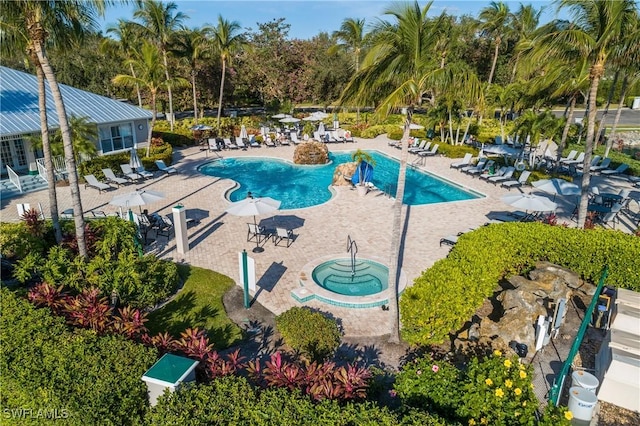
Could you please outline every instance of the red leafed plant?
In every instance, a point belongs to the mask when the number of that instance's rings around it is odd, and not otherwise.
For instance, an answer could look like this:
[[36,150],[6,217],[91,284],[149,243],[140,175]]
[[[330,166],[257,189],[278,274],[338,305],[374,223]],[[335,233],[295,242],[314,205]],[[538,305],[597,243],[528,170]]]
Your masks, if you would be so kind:
[[41,215],[33,207],[32,209],[27,210],[22,214],[21,219],[25,220],[25,225],[27,229],[30,234],[36,237],[43,237],[45,232],[45,222],[41,219]]
[[147,330],[144,324],[148,321],[146,313],[144,313],[137,309],[127,306],[118,309],[118,314],[112,318],[112,326],[113,330],[131,339],[136,339],[146,332]]
[[63,286],[55,287],[43,281],[42,283],[38,284],[31,289],[28,294],[28,299],[38,307],[46,306],[50,308],[55,314],[60,315],[65,308],[67,303],[67,295],[63,290]]
[[202,362],[204,359],[213,348],[213,344],[210,344],[209,340],[204,331],[197,328],[189,328],[181,333],[181,337],[177,341],[175,346],[177,350],[183,353],[187,356],[194,358]]
[[219,377],[235,374],[238,370],[244,367],[243,360],[245,359],[240,355],[240,351],[239,349],[229,354],[224,358],[222,357],[215,351],[209,353],[205,360],[205,370],[209,378],[212,379]]
[[163,333],[159,333],[151,337],[150,337],[145,333],[142,337],[143,342],[151,345],[157,348],[160,353],[165,353],[173,351],[176,347],[177,341],[169,333],[165,332]]
[[68,299],[65,307],[67,320],[70,323],[79,327],[90,328],[99,333],[104,333],[110,325],[110,308],[106,297],[100,297],[100,290],[93,288],[84,291],[76,297]]
[[[90,256],[95,255],[95,248],[96,244],[99,239],[99,235],[96,229],[87,224],[85,227],[85,237],[86,245],[89,251]],[[64,234],[63,237],[62,246],[69,248],[76,256],[78,253],[77,240],[73,234]]]

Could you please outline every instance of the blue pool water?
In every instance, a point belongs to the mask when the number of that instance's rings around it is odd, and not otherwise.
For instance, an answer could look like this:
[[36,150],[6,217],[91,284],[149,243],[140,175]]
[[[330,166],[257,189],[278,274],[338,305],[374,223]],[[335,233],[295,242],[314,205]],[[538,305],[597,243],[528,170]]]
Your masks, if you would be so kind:
[[370,260],[362,259],[355,260],[355,275],[352,275],[351,259],[335,259],[323,263],[319,265],[313,270],[312,277],[317,284],[326,289],[335,293],[350,296],[365,296],[378,293],[388,288],[388,268],[381,264]]
[[[324,165],[296,165],[290,162],[272,158],[259,158],[251,157],[218,159],[203,165],[198,169],[205,175],[231,179],[237,182],[239,186],[229,194],[230,201],[237,201],[246,197],[249,191],[256,197],[269,197],[282,201],[281,210],[309,207],[321,204],[329,200],[333,196],[329,189],[336,165],[352,161],[350,152],[333,152],[329,154],[331,163]],[[417,205],[466,200],[480,198],[479,194],[473,193],[436,176],[408,167],[405,186],[404,203],[408,205]],[[375,160],[373,185],[395,197],[397,178],[399,171],[399,162],[377,151],[368,151]]]

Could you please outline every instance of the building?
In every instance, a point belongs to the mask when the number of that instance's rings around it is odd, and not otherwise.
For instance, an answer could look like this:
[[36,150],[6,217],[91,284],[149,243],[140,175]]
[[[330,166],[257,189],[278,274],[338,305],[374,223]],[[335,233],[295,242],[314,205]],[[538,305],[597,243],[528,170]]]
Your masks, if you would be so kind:
[[[18,174],[35,174],[38,170],[37,161],[43,154],[32,149],[27,137],[31,135],[38,137],[41,130],[38,103],[38,83],[35,75],[0,66],[0,173],[5,177],[8,173],[8,167]],[[68,116],[85,117],[98,126],[99,139],[95,142],[100,155],[125,151],[147,140],[149,121],[152,117],[152,113],[136,106],[61,84],[60,88]],[[59,125],[58,116],[49,86],[46,82],[46,107],[49,128],[56,129]]]

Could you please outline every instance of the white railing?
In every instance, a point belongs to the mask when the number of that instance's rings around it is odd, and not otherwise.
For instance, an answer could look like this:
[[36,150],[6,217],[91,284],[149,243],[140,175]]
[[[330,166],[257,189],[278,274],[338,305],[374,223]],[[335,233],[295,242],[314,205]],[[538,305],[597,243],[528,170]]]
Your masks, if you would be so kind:
[[48,182],[47,177],[47,170],[44,164],[44,158],[37,158],[36,161],[38,172],[40,177],[46,182]]
[[53,164],[54,166],[54,170],[61,173],[66,172],[66,164],[63,156],[57,156],[52,158]]
[[18,175],[11,167],[7,165],[6,168],[9,176],[9,180],[16,186],[21,193],[23,192],[20,179]]

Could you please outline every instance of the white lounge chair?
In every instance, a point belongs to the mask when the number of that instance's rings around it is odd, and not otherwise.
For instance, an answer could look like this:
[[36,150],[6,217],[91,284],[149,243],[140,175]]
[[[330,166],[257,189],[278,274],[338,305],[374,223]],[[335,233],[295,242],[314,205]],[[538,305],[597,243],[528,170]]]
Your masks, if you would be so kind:
[[482,170],[488,160],[489,159],[482,157],[484,158],[479,158],[478,162],[474,165],[462,166],[464,167],[459,168],[460,171],[465,173],[471,170],[477,169]]
[[211,152],[218,152],[220,151],[220,147],[219,147],[216,139],[214,138],[208,138],[208,150]]
[[562,161],[561,159],[561,163],[568,166],[575,165],[582,163],[584,159],[585,154],[586,153],[582,152],[578,155],[578,157],[572,160],[568,160]]
[[516,180],[511,180],[504,182],[502,182],[501,186],[510,190],[513,187],[518,187],[526,184],[527,181],[530,176],[531,172],[528,170],[524,170],[520,175],[518,179]]
[[495,169],[491,174],[491,169],[483,171],[479,176],[480,179],[485,180],[489,179],[491,177],[498,177],[503,175],[507,170],[507,166],[502,166],[496,171]]
[[143,177],[141,174],[135,173],[129,164],[121,164],[120,167],[123,173],[126,178],[132,181],[136,181],[142,179]]
[[450,164],[450,168],[454,168],[458,169],[469,165],[474,154],[470,153],[466,153],[464,157],[461,161],[455,162]]
[[296,132],[291,132],[290,135],[291,141],[294,145],[298,145],[299,144],[303,142],[299,140]]
[[276,147],[275,143],[272,140],[270,136],[267,136],[264,140],[264,144],[268,147]]
[[228,149],[238,149],[239,147],[235,143],[231,142],[230,138],[223,138],[225,148]]
[[86,183],[85,184],[85,188],[87,187],[91,187],[100,191],[98,192],[102,192],[102,190],[107,190],[113,188],[109,185],[104,183],[97,180],[97,178],[93,175],[85,175],[84,178]]
[[484,163],[484,167],[480,168],[476,168],[478,167],[472,169],[464,170],[465,168],[461,169],[466,173],[472,175],[479,175],[487,171],[495,164],[495,160],[489,160]]
[[515,171],[515,167],[509,165],[502,175],[490,177],[486,180],[496,185],[499,183],[504,182],[511,180],[513,175]]
[[578,153],[577,150],[572,150],[567,157],[563,157],[560,159],[560,163],[563,163],[567,161],[571,161],[575,159]]
[[102,169],[102,171],[107,181],[118,185],[119,186],[128,183],[127,179],[117,177],[114,173],[110,168],[104,168],[106,169]]
[[242,139],[238,137],[238,138],[235,139],[235,143],[239,149],[246,150],[247,148],[247,147]]
[[593,172],[597,172],[608,169],[611,162],[611,158],[606,158],[602,159],[601,163],[597,165],[593,165],[590,167],[590,171]]
[[163,160],[156,160],[155,163],[159,170],[169,174],[178,173],[177,169],[172,166],[166,166],[166,165]]
[[612,169],[603,170],[599,173],[602,175],[610,176],[614,175],[618,175],[624,173],[629,167],[629,165],[625,163],[621,163],[617,168],[612,170]]
[[23,219],[22,218],[26,212],[28,212],[31,208],[29,203],[23,203],[21,204],[17,204],[17,210],[19,218]]
[[439,146],[439,144],[435,144],[430,151],[424,151],[418,152],[418,155],[422,157],[431,156],[435,156],[437,153]]
[[144,166],[142,166],[136,169],[136,173],[140,174],[144,179],[152,178],[155,176],[153,172],[147,171],[145,170]]
[[426,140],[424,140],[420,142],[418,146],[408,148],[408,152],[411,153],[416,153],[429,148],[425,148],[427,145],[431,143]]

